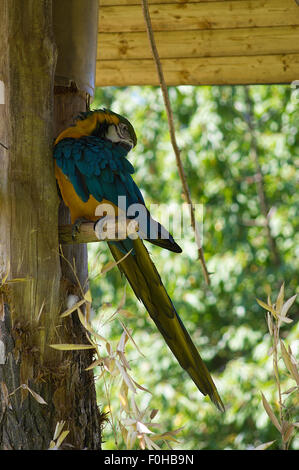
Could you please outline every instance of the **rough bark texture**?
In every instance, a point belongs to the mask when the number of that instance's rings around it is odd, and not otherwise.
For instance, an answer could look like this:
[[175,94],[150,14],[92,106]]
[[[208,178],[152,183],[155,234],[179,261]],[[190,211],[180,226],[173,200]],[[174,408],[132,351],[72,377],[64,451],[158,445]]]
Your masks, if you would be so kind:
[[[52,152],[53,135],[63,126],[75,109],[70,109],[71,105],[57,99],[64,107],[55,107],[56,126],[53,130],[54,114],[53,94],[56,53],[52,30],[52,0],[0,0],[0,79],[5,83],[5,104],[0,104],[0,146],[0,387],[0,449],[47,449],[52,438],[58,421],[65,420],[70,433],[65,441],[66,448],[100,449],[100,416],[96,405],[93,375],[84,369],[91,361],[91,353],[62,353],[49,348],[51,343],[86,342],[85,334],[75,315],[64,320],[58,317],[65,304],[67,294],[77,288],[66,268],[60,265],[58,238],[58,214],[59,200],[54,176]],[[85,247],[64,254],[71,260],[74,255],[80,268],[80,282],[84,284],[87,274],[87,261]],[[48,404],[41,404],[22,384],[39,394]],[[81,95],[80,109],[85,102]]]
[[[70,365],[67,376],[67,384],[62,384],[59,390],[59,401],[65,408],[76,409],[77,422],[69,422],[73,431],[73,436],[76,441],[76,448],[100,449],[101,416],[97,408],[93,375],[91,371],[85,371],[86,367],[92,362],[92,354],[89,350],[81,352],[72,352]],[[62,291],[64,303],[70,293],[82,297],[82,291],[86,291],[88,287],[88,261],[86,244],[75,244],[61,247]],[[67,87],[56,86],[54,100],[54,137],[56,138],[59,133],[74,122],[74,118],[82,111],[87,111],[89,96],[85,93],[78,91],[75,86]],[[72,343],[89,343],[76,314],[63,320],[65,334],[63,342]],[[70,219],[69,211],[61,201],[59,212],[59,225],[70,224]]]
[[[28,0],[25,5],[21,0],[2,0],[0,4],[1,30],[0,52],[1,68],[1,78],[5,85],[5,105],[0,105],[1,142],[9,149],[1,148],[1,222],[0,269],[2,279],[8,273],[8,280],[20,279],[15,282],[7,282],[2,286],[3,314],[0,324],[3,347],[3,354],[0,375],[2,398],[0,441],[2,449],[45,448],[53,434],[53,427],[46,425],[51,406],[41,405],[23,389],[13,392],[24,383],[44,396],[46,401],[51,388],[49,383],[42,382],[44,371],[50,369],[56,359],[47,344],[54,342],[59,303],[60,269],[57,247],[57,217],[58,199],[55,193],[55,182],[50,152],[52,139],[53,103],[51,92],[53,86],[55,59],[51,25],[51,2]],[[6,393],[12,394],[8,399]]]

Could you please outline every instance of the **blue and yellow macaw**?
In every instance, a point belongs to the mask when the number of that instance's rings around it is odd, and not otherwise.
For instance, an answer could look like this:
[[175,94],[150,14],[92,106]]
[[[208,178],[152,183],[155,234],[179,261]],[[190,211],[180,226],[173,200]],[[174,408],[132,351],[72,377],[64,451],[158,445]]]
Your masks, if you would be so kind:
[[[72,224],[80,220],[98,221],[100,217],[95,215],[96,208],[101,204],[108,204],[112,206],[117,217],[119,209],[119,196],[125,196],[126,208],[133,204],[140,203],[147,213],[146,223],[153,221],[146,207],[142,194],[131,176],[134,172],[134,168],[126,158],[127,154],[137,143],[135,131],[127,119],[107,109],[100,109],[80,114],[74,126],[67,128],[57,137],[54,148],[55,170],[56,177],[63,200],[70,210]],[[224,407],[210,374],[177,313],[162,283],[160,276],[147,251],[141,238],[126,238],[125,240],[109,242],[108,246],[121,271],[127,278],[138,299],[141,300],[160,331],[169,347],[181,365],[188,373],[198,388],[204,395],[208,394],[217,407],[223,412]],[[164,227],[158,223],[158,229],[155,237],[143,237],[148,241],[174,252],[181,252],[181,249]],[[143,231],[148,234],[146,226]]]

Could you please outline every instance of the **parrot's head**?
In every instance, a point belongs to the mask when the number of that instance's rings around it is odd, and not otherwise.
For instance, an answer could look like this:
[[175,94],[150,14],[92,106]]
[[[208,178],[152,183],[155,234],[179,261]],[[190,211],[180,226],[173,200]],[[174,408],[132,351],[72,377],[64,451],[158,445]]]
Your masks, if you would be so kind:
[[93,135],[102,138],[104,138],[116,144],[119,144],[130,150],[137,144],[137,138],[133,127],[129,121],[124,117],[110,110],[104,108],[83,113],[81,113],[77,122],[77,127],[85,127],[87,135]]

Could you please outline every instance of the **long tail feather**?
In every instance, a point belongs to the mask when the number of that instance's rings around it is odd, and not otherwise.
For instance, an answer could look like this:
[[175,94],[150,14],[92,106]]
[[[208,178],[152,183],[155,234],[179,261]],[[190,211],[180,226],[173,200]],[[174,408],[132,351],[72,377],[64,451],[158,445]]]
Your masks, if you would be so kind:
[[[142,301],[164,338],[167,344],[177,359],[180,364],[188,373],[198,388],[204,395],[208,395],[220,411],[224,411],[224,406],[208,370],[201,358],[188,333],[177,313],[162,283],[160,276],[147,251],[142,241],[138,239],[134,241],[134,255],[131,254],[118,264],[119,269],[125,274],[138,299]],[[111,253],[117,262],[124,257],[123,251],[119,250],[115,244],[108,243]]]

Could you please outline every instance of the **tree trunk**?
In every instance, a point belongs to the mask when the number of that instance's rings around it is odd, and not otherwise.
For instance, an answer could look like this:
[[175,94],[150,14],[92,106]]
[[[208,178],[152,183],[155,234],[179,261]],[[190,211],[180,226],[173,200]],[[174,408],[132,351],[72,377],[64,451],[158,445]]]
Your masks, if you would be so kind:
[[[86,105],[86,100],[80,92],[68,93],[67,98],[62,94],[55,97],[55,120],[53,95],[56,54],[52,26],[52,0],[0,0],[0,76],[5,88],[5,104],[0,104],[0,287],[0,449],[48,449],[58,421],[67,421],[63,429],[70,431],[63,444],[65,448],[88,449],[99,449],[101,438],[101,418],[97,408],[94,384],[92,373],[84,371],[92,359],[90,352],[59,352],[48,346],[53,343],[65,343],[86,342],[86,336],[75,314],[63,320],[59,315],[64,308],[67,294],[79,291],[66,265],[60,265],[58,238],[58,212],[59,200],[54,176],[52,150],[53,137],[70,119],[71,114]],[[86,249],[82,246],[63,253],[71,260],[74,254],[79,269],[82,286],[87,278],[87,264]]]
[[[88,350],[68,353],[64,352],[67,377],[56,392],[58,396],[58,403],[62,410],[62,415],[69,415],[73,409],[76,420],[70,420],[68,429],[72,429],[76,448],[98,449],[100,445],[101,423],[102,419],[97,409],[93,373],[84,369],[92,363],[92,353]],[[86,292],[88,288],[88,261],[86,244],[76,244],[61,247],[62,290],[64,309],[66,308],[66,302],[68,295],[75,295],[82,299],[82,291]],[[86,93],[78,91],[75,86],[65,87],[56,86],[54,100],[54,133],[55,137],[64,129],[73,123],[75,117],[82,111],[87,111],[89,97]],[[75,313],[62,320],[64,332],[64,339],[58,342],[76,344],[88,343],[82,326]],[[59,225],[70,224],[70,217],[68,208],[61,201],[59,212]]]

